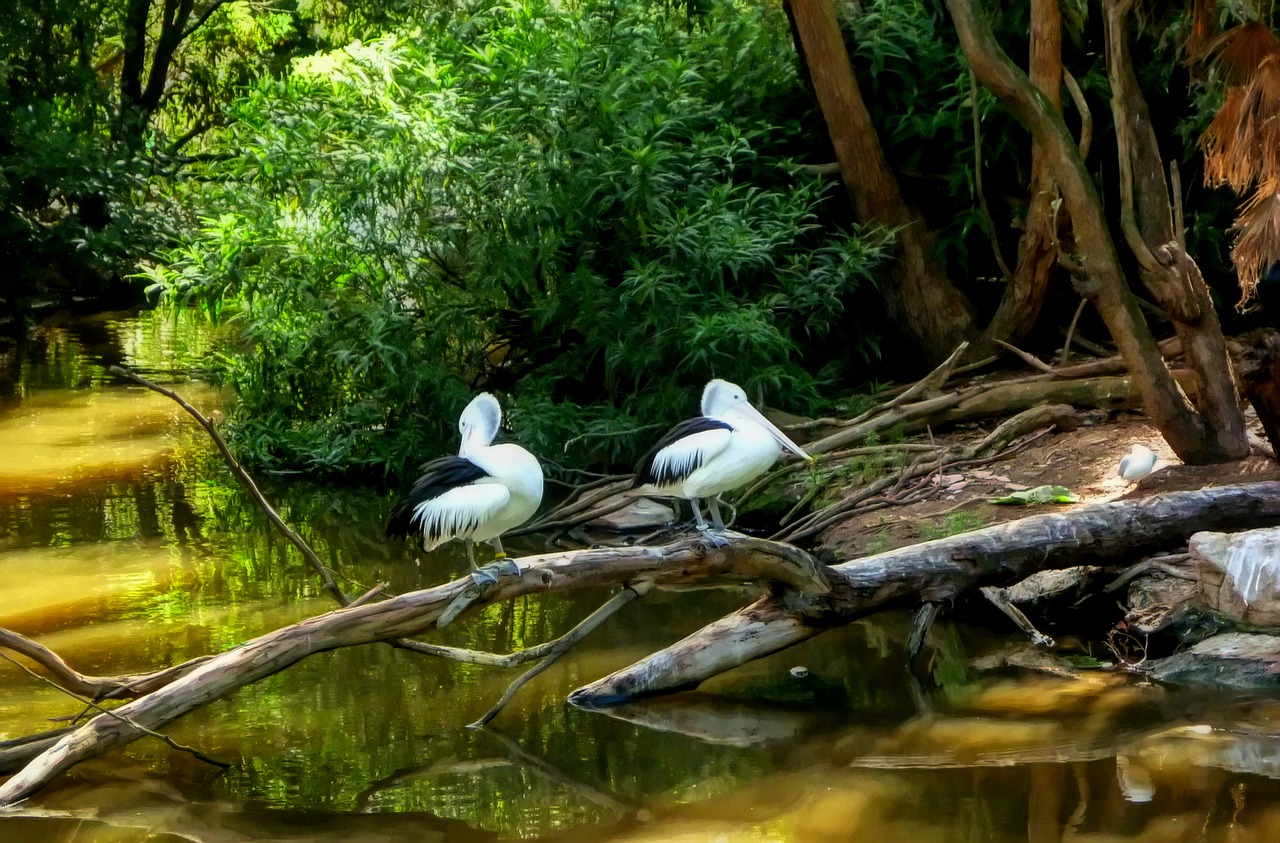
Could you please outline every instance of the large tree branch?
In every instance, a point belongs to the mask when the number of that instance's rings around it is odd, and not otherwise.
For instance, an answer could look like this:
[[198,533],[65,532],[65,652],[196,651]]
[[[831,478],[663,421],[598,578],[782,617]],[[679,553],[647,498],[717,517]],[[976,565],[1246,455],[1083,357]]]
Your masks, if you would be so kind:
[[1134,68],[1128,33],[1128,22],[1133,0],[1107,0],[1104,4],[1108,75],[1112,90],[1111,102],[1117,139],[1121,198],[1121,226],[1127,243],[1138,260],[1140,278],[1165,313],[1169,315],[1182,341],[1185,356],[1197,379],[1195,406],[1225,457],[1238,459],[1249,452],[1244,423],[1222,332],[1209,290],[1195,261],[1186,253],[1181,223],[1179,183],[1175,181],[1175,195],[1171,198],[1158,141]]
[[[25,799],[62,771],[145,734],[142,729],[154,730],[207,703],[286,668],[308,656],[336,648],[397,639],[431,630],[446,607],[473,584],[469,577],[433,588],[409,593],[381,602],[340,609],[269,633],[204,661],[185,675],[150,694],[113,710],[116,717],[99,715],[36,757],[0,787],[0,807]],[[598,549],[544,555],[520,560],[521,574],[497,584],[472,608],[525,595],[622,583],[662,584],[712,580],[770,582],[784,590],[799,589],[816,595],[829,591],[837,579],[830,576],[829,569],[795,547],[744,537],[723,548],[708,548],[696,539],[658,548]]]
[[194,4],[194,0],[165,0],[160,31],[152,56],[152,61],[147,84],[139,100],[139,105],[148,113],[152,113],[160,104],[168,79],[169,69],[177,50],[182,42],[186,25]]

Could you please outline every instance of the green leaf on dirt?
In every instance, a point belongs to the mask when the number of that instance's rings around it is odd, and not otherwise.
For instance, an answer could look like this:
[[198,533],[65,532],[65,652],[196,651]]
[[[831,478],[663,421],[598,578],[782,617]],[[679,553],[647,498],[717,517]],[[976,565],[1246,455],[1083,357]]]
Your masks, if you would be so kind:
[[1044,485],[1027,490],[1016,491],[1002,497],[989,499],[989,503],[1000,504],[1029,505],[1037,504],[1054,503],[1062,504],[1079,502],[1079,497],[1064,486],[1056,485]]

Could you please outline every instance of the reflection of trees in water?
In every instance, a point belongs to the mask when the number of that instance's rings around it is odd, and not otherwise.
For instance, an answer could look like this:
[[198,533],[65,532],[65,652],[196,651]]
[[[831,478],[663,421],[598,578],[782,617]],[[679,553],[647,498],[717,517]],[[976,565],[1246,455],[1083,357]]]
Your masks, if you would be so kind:
[[15,399],[21,373],[21,346],[16,342],[9,345],[5,339],[0,338],[0,407]]
[[66,329],[79,347],[80,356],[87,359],[95,365],[104,369],[112,365],[123,365],[127,356],[122,344],[120,333],[115,322],[98,318],[75,319],[68,323]]

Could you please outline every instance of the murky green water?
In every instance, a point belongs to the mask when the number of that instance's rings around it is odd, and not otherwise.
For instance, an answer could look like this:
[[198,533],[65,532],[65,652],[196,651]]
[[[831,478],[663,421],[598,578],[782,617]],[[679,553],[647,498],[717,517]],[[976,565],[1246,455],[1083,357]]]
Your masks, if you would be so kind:
[[[1272,841],[1280,834],[1280,702],[1173,692],[1106,675],[1072,680],[1008,673],[978,676],[967,660],[1005,642],[971,628],[940,627],[942,646],[932,684],[924,688],[901,667],[907,618],[895,615],[845,628],[716,680],[700,693],[602,713],[580,712],[563,704],[567,692],[667,643],[748,599],[743,593],[701,591],[655,594],[621,612],[579,649],[528,686],[485,734],[465,730],[518,673],[427,659],[378,645],[322,654],[182,719],[166,730],[174,739],[233,765],[223,772],[150,739],[81,766],[0,822],[0,841],[270,840],[479,841],[530,838],[570,841],[1110,841]],[[0,351],[0,625],[35,637],[87,673],[141,672],[221,649],[299,618],[331,609],[312,574],[230,480],[201,432],[162,397],[112,381],[104,367],[121,361],[164,377],[200,368],[215,340],[196,322],[121,315],[45,325],[28,343]],[[458,547],[421,559],[380,537],[386,501],[372,495],[267,479],[267,493],[354,591],[385,578],[396,592],[436,583],[466,566]],[[516,602],[448,630],[442,642],[500,651],[528,646],[564,631],[608,596],[601,592]],[[0,739],[45,730],[82,706],[6,662],[0,662]],[[199,406],[214,408],[220,396],[200,382],[179,377],[180,390]]]

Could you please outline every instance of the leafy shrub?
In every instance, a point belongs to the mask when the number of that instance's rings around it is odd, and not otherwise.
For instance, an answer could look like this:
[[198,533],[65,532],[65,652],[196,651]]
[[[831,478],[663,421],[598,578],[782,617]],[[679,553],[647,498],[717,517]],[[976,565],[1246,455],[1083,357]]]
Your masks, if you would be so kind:
[[336,472],[361,467],[402,472],[414,461],[452,446],[456,411],[479,388],[509,393],[511,414],[526,441],[546,455],[565,453],[576,464],[618,463],[648,445],[659,426],[694,412],[699,388],[711,375],[735,379],[757,397],[803,409],[817,401],[818,387],[874,354],[875,334],[852,320],[844,305],[882,256],[886,237],[878,231],[830,232],[820,224],[829,188],[789,167],[787,156],[821,128],[797,79],[785,21],[767,9],[722,4],[697,17],[608,0],[573,6],[529,0],[479,3],[465,13],[441,14],[414,32],[391,35],[299,61],[287,81],[262,81],[238,103],[220,145],[234,156],[212,163],[188,201],[205,215],[199,228],[148,273],[171,302],[199,302],[211,316],[239,319],[247,348],[223,363],[240,399],[231,420],[242,450],[272,466]]

